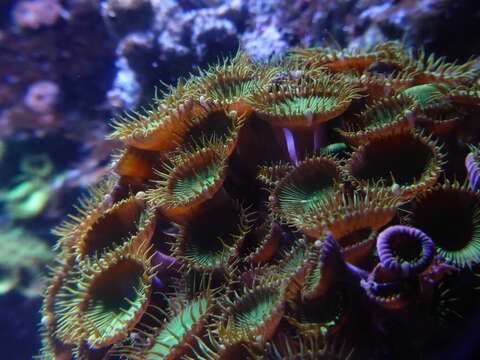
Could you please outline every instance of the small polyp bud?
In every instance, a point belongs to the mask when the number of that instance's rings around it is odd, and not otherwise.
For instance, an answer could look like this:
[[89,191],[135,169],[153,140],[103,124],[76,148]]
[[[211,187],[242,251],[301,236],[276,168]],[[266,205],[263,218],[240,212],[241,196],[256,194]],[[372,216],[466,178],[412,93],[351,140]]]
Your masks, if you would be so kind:
[[415,116],[413,111],[412,110],[408,110],[406,111],[405,112],[405,116],[407,120],[412,128],[415,127]]
[[200,96],[199,101],[202,106],[202,107],[207,108],[208,108],[208,105],[206,101],[204,96],[202,96],[204,95]]
[[293,78],[296,79],[297,79],[301,78],[302,75],[302,71],[300,70],[296,70],[291,73]]
[[328,329],[322,326],[320,329],[320,330],[322,334],[322,336],[326,336],[328,333]]
[[400,185],[396,183],[394,183],[391,187],[391,189],[392,193],[393,193],[398,196],[399,194],[400,196]]
[[305,116],[307,120],[310,124],[313,123],[313,112],[309,109],[305,112]]
[[55,320],[53,316],[49,315],[44,315],[41,320],[42,324],[48,327],[53,326],[55,322]]
[[141,200],[145,200],[146,196],[146,193],[142,191],[140,191],[136,193],[135,196],[137,199]]

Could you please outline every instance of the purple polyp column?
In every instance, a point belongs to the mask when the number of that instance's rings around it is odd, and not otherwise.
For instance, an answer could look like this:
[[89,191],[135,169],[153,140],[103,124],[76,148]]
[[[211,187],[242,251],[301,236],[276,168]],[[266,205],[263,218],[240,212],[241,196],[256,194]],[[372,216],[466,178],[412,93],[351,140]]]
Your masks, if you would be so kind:
[[152,265],[156,267],[156,275],[154,280],[159,287],[162,288],[169,282],[173,275],[175,275],[178,270],[176,265],[175,267],[176,258],[167,255],[157,250],[152,260]]
[[[435,250],[433,241],[429,236],[418,229],[412,227],[400,225],[396,225],[387,228],[380,233],[377,239],[377,252],[381,262],[385,268],[406,277],[417,275],[424,271],[432,262]],[[420,243],[421,249],[418,255],[419,258],[414,261],[407,261],[398,256],[401,248],[412,246]]]
[[283,131],[290,159],[294,165],[298,165],[298,159],[295,146],[295,142],[293,134],[291,130],[287,128],[283,128]]
[[346,263],[349,274],[353,276],[355,278],[359,280],[364,280],[368,278],[368,272],[354,265],[347,262]]
[[314,132],[314,142],[313,151],[316,152],[327,145],[327,140],[325,134],[325,129],[324,131],[325,124],[320,124],[315,127]]
[[340,246],[332,233],[329,231],[325,240],[325,254],[331,258],[329,262],[332,267],[333,265],[337,272],[345,271],[346,275],[353,283],[357,283],[361,280],[367,279],[368,273],[352,264],[345,261],[342,257],[340,251]]
[[475,153],[471,152],[466,156],[465,161],[465,165],[468,172],[468,176],[470,185],[473,190],[478,190],[478,187],[480,179],[480,171],[476,158]]

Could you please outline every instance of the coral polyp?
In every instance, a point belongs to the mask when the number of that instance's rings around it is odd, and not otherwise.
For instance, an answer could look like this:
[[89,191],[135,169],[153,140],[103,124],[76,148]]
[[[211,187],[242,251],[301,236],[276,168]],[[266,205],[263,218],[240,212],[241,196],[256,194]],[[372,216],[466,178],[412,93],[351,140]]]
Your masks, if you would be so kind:
[[158,320],[159,329],[155,330],[149,327],[149,331],[139,331],[137,336],[142,336],[147,339],[146,342],[137,346],[126,346],[115,349],[115,354],[126,356],[131,359],[144,359],[149,360],[172,359],[177,359],[182,355],[190,352],[190,344],[195,337],[201,334],[202,327],[206,322],[211,310],[213,299],[212,294],[204,294],[184,304],[180,305],[180,309],[168,319],[164,321]]
[[313,208],[327,199],[329,195],[333,195],[335,188],[335,183],[340,182],[341,175],[339,163],[333,159],[328,157],[317,157],[304,160],[296,167],[285,175],[282,179],[276,186],[272,194],[272,207],[277,214],[289,223],[298,226],[303,223],[305,215]]
[[433,54],[427,55],[422,49],[415,54],[411,50],[408,56],[406,67],[413,69],[417,72],[415,79],[415,85],[432,83],[435,84],[460,84],[464,82],[467,82],[475,76],[477,70],[473,68],[476,62],[475,58],[472,58],[468,61],[462,64],[449,63],[443,57],[437,57]]
[[362,285],[368,298],[376,305],[389,309],[399,309],[403,308],[409,304],[413,297],[411,285],[406,281],[402,279],[396,274],[388,269],[381,263],[379,263],[370,274],[367,280],[362,280]]
[[[332,232],[342,245],[341,238],[346,237],[359,230],[369,228],[378,230],[390,221],[395,215],[400,204],[400,199],[389,191],[384,189],[376,189],[376,192],[364,194],[360,193],[355,193],[351,195],[344,192],[337,192],[326,198],[325,201],[317,203],[305,214],[301,228],[306,233],[312,236],[319,236],[326,229]],[[349,245],[343,244],[345,248],[354,244],[350,243]]]
[[274,86],[270,89],[263,89],[254,93],[250,99],[257,116],[276,126],[292,128],[312,127],[336,117],[343,113],[347,108],[352,100],[359,97],[358,90],[338,76],[313,72],[305,72],[298,80]]
[[[409,222],[431,236],[436,245],[437,252],[453,265],[461,267],[471,267],[480,262],[480,195],[466,186],[458,183],[446,182],[438,185],[416,199]],[[448,226],[442,226],[448,218]]]
[[287,319],[289,323],[298,328],[305,334],[312,337],[325,337],[333,334],[340,330],[347,319],[349,307],[346,293],[344,289],[338,287],[334,287],[325,294],[309,300],[302,301],[294,311],[295,317],[288,317],[287,311]]
[[[138,237],[137,241],[141,241],[149,242],[152,233],[151,214],[147,214],[144,201],[132,197],[117,203],[103,213],[89,228],[85,233],[81,235],[76,244],[73,245],[77,258],[81,261],[86,259],[97,258],[103,254],[131,241],[131,238]],[[144,223],[147,221],[151,224],[149,225]]]
[[216,106],[220,106],[229,111],[235,111],[242,116],[249,115],[252,111],[252,106],[245,100],[258,89],[262,89],[269,85],[279,70],[274,67],[255,64],[246,54],[239,52],[234,58],[225,60],[222,64],[214,66],[206,71],[201,71],[200,76],[194,80],[194,85],[198,90],[200,104],[205,108]]
[[365,111],[360,114],[360,118],[352,122],[347,122],[343,129],[339,129],[340,134],[351,144],[357,146],[368,142],[378,137],[383,137],[393,134],[400,133],[410,128],[411,119],[415,116],[414,111],[416,108],[415,100],[411,97],[403,95],[397,95],[399,96],[384,98],[370,106]]
[[409,227],[396,225],[388,228],[378,235],[377,250],[380,260],[385,267],[406,277],[422,273],[428,267],[432,261],[434,256],[434,245],[432,240],[424,233],[417,229]]
[[101,348],[112,344],[120,340],[124,339],[141,317],[147,307],[152,287],[152,280],[155,274],[154,267],[150,265],[149,250],[145,245],[132,243],[130,246],[113,253],[108,253],[103,257],[88,264],[79,264],[76,277],[70,276],[69,281],[62,285],[55,296],[57,300],[55,311],[59,323],[56,332],[67,343],[74,343],[80,339],[85,341],[92,347]]
[[[360,50],[324,48],[297,49],[284,59],[261,63],[242,53],[189,77],[155,96],[150,107],[115,120],[110,138],[123,142],[123,148],[114,155],[108,176],[57,230],[58,263],[53,266],[42,310],[42,359],[225,360],[294,359],[393,359],[418,354],[419,358],[429,358],[433,354],[439,314],[441,284],[458,280],[458,288],[478,302],[480,296],[475,289],[475,269],[480,260],[480,196],[478,192],[478,128],[478,70],[471,59],[462,65],[414,51],[395,41]],[[422,331],[413,342],[408,329],[418,322]],[[464,325],[460,320],[452,326],[456,332]]]
[[351,70],[361,71],[366,69],[374,63],[397,64],[405,61],[405,55],[400,44],[395,42],[388,42],[376,45],[371,48],[362,51],[342,49],[326,48],[296,49],[292,50],[293,56],[298,58],[310,68],[326,67],[330,71],[335,72],[339,72]]
[[[209,209],[203,209],[203,212],[191,218],[186,226],[177,225],[178,231],[175,235],[176,241],[172,246],[174,257],[183,259],[185,264],[192,269],[204,270],[213,269],[224,266],[228,266],[238,254],[246,235],[250,231],[251,225],[251,217],[247,210],[240,205],[229,201],[225,203]],[[218,222],[216,226],[211,226],[210,221],[215,216]]]
[[220,189],[225,179],[226,173],[226,150],[222,144],[210,144],[193,152],[183,151],[176,154],[172,159],[172,164],[163,163],[165,171],[156,171],[160,179],[156,181],[157,186],[147,192],[147,198],[158,205],[167,216],[176,217],[180,219],[188,218],[197,207],[206,201],[212,198],[216,192]]
[[283,315],[285,303],[283,286],[273,283],[269,285],[260,286],[251,290],[246,290],[242,296],[235,299],[226,311],[226,319],[220,323],[217,331],[223,343],[227,346],[242,342],[254,340],[259,343],[264,343],[273,336]]
[[471,152],[466,156],[465,161],[465,165],[468,172],[468,178],[470,186],[473,190],[478,190],[479,183],[480,177],[479,154],[479,149],[476,147],[471,147]]
[[85,322],[84,331],[89,334],[86,340],[92,347],[103,347],[117,341],[125,335],[142,315],[148,303],[153,271],[149,269],[149,265],[143,264],[137,260],[126,259],[121,260],[107,268],[99,269],[88,285],[85,281],[81,286],[86,288],[84,302],[79,305],[80,310],[85,315],[80,321]]
[[378,186],[382,188],[391,188],[393,193],[397,193],[402,199],[408,199],[434,185],[440,175],[443,156],[439,145],[430,138],[415,132],[406,132],[375,139],[359,147],[352,156],[347,165],[347,170],[352,182],[360,189],[365,190],[372,186]]

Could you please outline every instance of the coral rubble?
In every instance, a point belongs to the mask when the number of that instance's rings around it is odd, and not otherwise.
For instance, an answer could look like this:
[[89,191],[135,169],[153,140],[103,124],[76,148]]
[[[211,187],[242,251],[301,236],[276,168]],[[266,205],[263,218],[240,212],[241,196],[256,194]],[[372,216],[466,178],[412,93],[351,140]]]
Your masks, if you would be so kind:
[[[39,297],[44,291],[44,283],[45,265],[51,261],[53,257],[53,253],[45,242],[22,228],[2,228],[0,238],[1,246],[0,257],[1,277],[0,294],[3,295],[14,289],[15,289],[27,297]],[[17,244],[21,242],[21,247]]]
[[[409,49],[399,42],[387,42],[358,51],[326,48],[296,49],[277,62],[257,62],[242,53],[180,81],[162,94],[157,94],[148,108],[127,114],[114,121],[111,137],[124,145],[114,156],[108,175],[57,230],[57,263],[52,269],[42,308],[42,359],[313,359],[422,358],[435,355],[437,339],[448,342],[450,333],[462,332],[478,308],[480,206],[474,162],[479,133],[465,135],[478,113],[475,59],[459,64]],[[149,11],[136,1],[108,1],[106,11]],[[444,126],[454,113],[456,126]]]

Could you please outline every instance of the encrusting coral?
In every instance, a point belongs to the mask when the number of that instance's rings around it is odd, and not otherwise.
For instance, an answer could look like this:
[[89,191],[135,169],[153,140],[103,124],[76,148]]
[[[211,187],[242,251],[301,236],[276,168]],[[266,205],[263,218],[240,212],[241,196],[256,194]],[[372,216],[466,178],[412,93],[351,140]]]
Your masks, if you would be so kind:
[[[448,63],[445,59],[409,50],[399,43],[389,41],[366,50],[294,49],[285,59],[266,63],[254,62],[241,52],[234,57],[188,78],[155,97],[150,107],[115,120],[110,138],[122,141],[125,147],[113,157],[110,176],[83,201],[76,214],[55,231],[59,237],[57,265],[53,265],[43,307],[41,359],[205,359],[337,359],[396,358],[415,353],[422,357],[434,352],[432,339],[458,330],[462,321],[448,322],[443,314],[453,313],[444,295],[453,277],[463,279],[454,290],[470,294],[478,300],[476,271],[480,262],[480,200],[478,190],[478,133],[468,133],[479,111],[476,58],[462,64]],[[423,329],[414,343],[410,340],[410,327]]]

